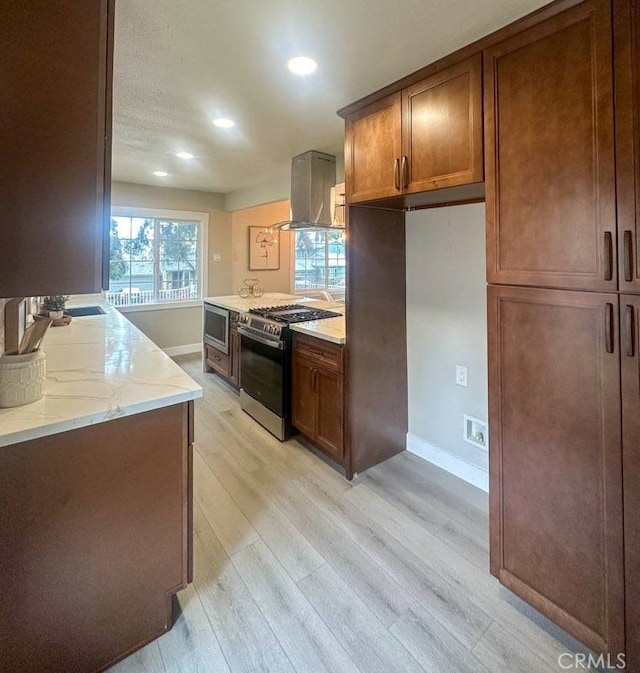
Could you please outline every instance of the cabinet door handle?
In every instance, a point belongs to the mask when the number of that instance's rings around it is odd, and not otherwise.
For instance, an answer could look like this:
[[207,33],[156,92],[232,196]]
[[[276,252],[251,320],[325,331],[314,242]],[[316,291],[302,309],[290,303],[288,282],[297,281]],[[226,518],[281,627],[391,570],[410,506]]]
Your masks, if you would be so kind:
[[408,157],[403,155],[402,160],[402,172],[401,170],[402,178],[402,186],[406,189],[409,185],[408,159]]
[[605,307],[605,337],[606,353],[614,353],[614,342],[613,335],[614,331],[613,318],[613,303],[607,303]]
[[401,186],[400,181],[400,159],[397,157],[394,161],[394,185],[396,190],[400,190]]
[[604,232],[605,258],[605,281],[611,281],[613,277],[613,249],[612,232]]
[[624,277],[625,281],[630,282],[633,280],[633,266],[632,262],[633,246],[632,230],[624,230]]
[[634,357],[635,353],[635,330],[634,307],[631,305],[627,305],[626,308],[625,321],[626,343],[626,355],[629,357]]

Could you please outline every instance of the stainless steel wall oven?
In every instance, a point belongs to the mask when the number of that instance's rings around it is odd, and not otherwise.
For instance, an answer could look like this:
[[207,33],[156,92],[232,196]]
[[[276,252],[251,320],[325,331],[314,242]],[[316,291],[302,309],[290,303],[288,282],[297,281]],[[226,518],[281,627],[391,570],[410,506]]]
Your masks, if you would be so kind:
[[205,302],[203,321],[204,333],[203,337],[204,343],[216,348],[226,354],[229,354],[229,311],[220,307],[209,304]]

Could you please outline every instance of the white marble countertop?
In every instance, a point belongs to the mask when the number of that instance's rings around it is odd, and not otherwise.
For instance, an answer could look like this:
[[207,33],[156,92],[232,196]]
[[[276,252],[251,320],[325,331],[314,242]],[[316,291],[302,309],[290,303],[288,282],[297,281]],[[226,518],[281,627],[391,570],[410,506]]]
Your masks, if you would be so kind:
[[231,295],[211,297],[204,298],[204,302],[215,305],[228,310],[239,312],[246,312],[251,309],[269,306],[281,305],[295,303],[305,303],[310,300],[302,296],[283,293],[266,293],[259,297],[242,298],[238,295]]
[[157,346],[121,314],[107,304],[98,296],[77,297],[68,307],[100,304],[107,314],[73,319],[69,326],[50,328],[44,340],[42,348],[46,355],[47,378],[44,398],[37,402],[20,407],[0,410],[0,447],[192,400],[202,396],[202,388],[192,379]]
[[290,325],[290,330],[302,333],[338,344],[346,344],[346,328],[344,314],[345,306],[343,302],[332,302],[315,299],[302,296],[282,293],[266,293],[260,297],[244,298],[234,295],[204,298],[205,302],[230,310],[240,312],[245,312],[253,308],[281,305],[294,303],[307,304],[311,307],[324,309],[340,313],[340,317],[297,323]]
[[[341,345],[346,343],[346,328],[344,314],[339,317],[328,318],[320,320],[298,323],[290,325],[291,330]],[[327,306],[327,310],[337,310],[335,309]],[[327,304],[330,302],[322,302]]]

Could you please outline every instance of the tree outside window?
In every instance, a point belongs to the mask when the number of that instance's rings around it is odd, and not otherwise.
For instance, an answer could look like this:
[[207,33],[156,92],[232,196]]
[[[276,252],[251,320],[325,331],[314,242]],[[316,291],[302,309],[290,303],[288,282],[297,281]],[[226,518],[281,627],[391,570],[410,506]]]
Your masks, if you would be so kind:
[[295,232],[294,277],[294,291],[314,290],[344,290],[346,283],[346,246],[343,230],[329,231],[312,231],[305,230]]
[[110,235],[110,287],[106,295],[108,301],[116,306],[121,306],[190,301],[201,297],[200,242],[199,222],[165,218],[115,216],[111,218]]

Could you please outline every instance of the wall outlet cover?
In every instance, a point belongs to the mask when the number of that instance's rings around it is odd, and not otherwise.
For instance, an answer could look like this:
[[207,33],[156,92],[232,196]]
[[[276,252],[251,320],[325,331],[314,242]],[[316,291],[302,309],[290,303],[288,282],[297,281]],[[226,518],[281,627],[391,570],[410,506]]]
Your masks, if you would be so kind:
[[456,365],[456,385],[464,387],[468,387],[468,376],[467,367],[460,365]]

